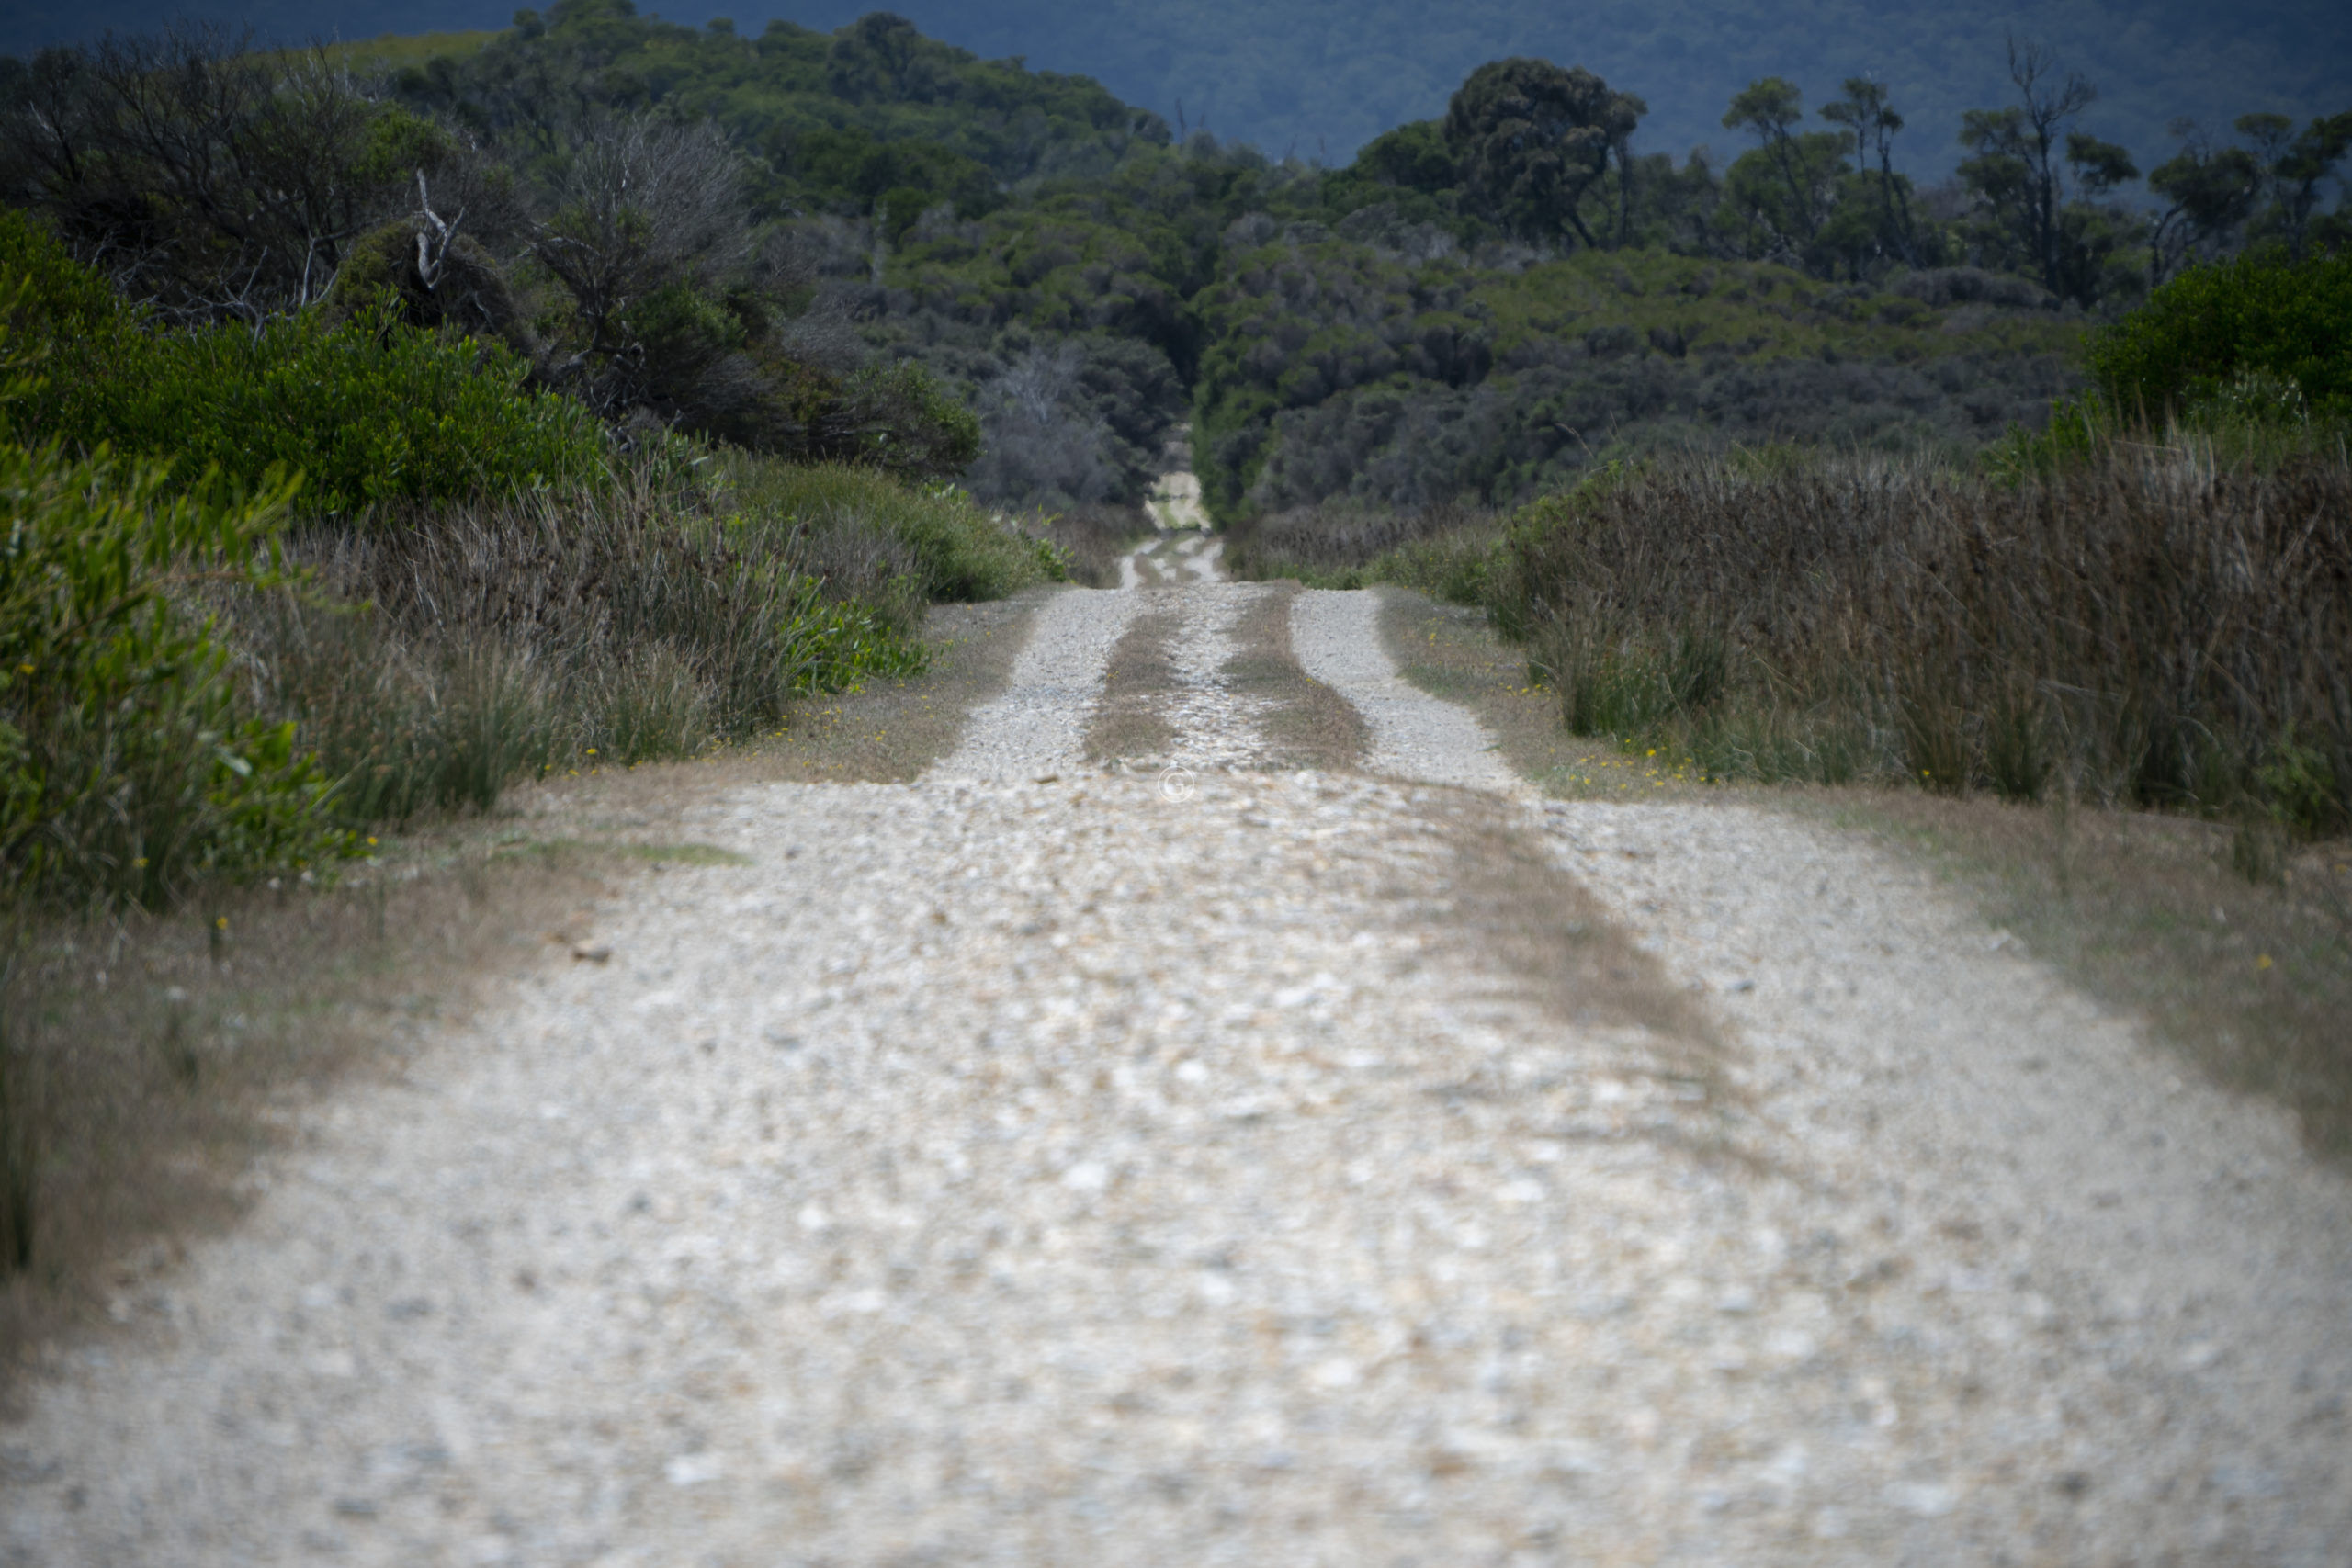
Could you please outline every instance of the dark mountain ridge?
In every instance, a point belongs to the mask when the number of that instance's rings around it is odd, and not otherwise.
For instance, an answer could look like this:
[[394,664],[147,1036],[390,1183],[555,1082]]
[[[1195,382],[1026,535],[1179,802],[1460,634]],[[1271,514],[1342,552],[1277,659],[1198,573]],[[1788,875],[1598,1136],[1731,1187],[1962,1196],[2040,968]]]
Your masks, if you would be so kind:
[[[2039,40],[2100,89],[2091,128],[2150,163],[2165,155],[2171,122],[2185,117],[2218,132],[2236,115],[2263,110],[2301,120],[2352,104],[2352,9],[2325,0],[2275,0],[2222,8],[2174,0],[2066,0],[2059,5],[1868,6],[1850,0],[1765,6],[1747,0],[1599,0],[1570,11],[1536,0],[1465,0],[1445,5],[1389,0],[898,0],[893,6],[929,34],[987,57],[1022,56],[1034,68],[1091,74],[1119,96],[1169,119],[1307,159],[1344,164],[1363,142],[1400,123],[1440,114],[1452,89],[1480,62],[1520,53],[1584,65],[1648,101],[1640,146],[1679,155],[1702,143],[1728,155],[1737,140],[1719,123],[1724,103],[1751,79],[1784,74],[1820,102],[1850,75],[1882,81],[1910,123],[1895,147],[1896,165],[1927,181],[1948,173],[1962,154],[1954,137],[1962,112],[2003,97],[2007,37]],[[92,39],[104,29],[150,30],[185,13],[289,41],[507,26],[512,8],[501,0],[98,0],[81,6],[30,0],[0,18],[0,53]],[[679,0],[662,14],[695,26],[726,16],[749,35],[773,16],[827,31],[870,9],[869,0],[826,0],[745,13],[723,0]]]

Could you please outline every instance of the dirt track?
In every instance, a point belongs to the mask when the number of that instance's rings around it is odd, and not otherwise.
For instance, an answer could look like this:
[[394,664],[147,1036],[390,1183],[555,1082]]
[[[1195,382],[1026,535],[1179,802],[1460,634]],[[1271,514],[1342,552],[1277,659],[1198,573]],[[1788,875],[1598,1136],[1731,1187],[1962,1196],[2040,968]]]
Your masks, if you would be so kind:
[[[1372,733],[1362,773],[1260,773],[1259,709],[1220,684],[1239,586],[1166,545],[1132,575],[1186,585],[1049,600],[1003,696],[973,716],[963,749],[917,785],[750,787],[692,818],[687,833],[741,859],[644,877],[598,916],[607,964],[548,959],[398,1084],[352,1090],[321,1111],[244,1224],[124,1311],[134,1328],[79,1358],[1,1439],[0,1561],[45,1563],[2342,1562],[2352,1530],[2352,1189],[2301,1155],[2277,1113],[2199,1086],[1899,865],[1825,831],[1741,806],[1619,807],[1537,801],[1500,770],[1466,716],[1396,682],[1364,596],[1303,594],[1290,629],[1304,668],[1357,705]],[[1155,593],[1181,610],[1170,757],[1114,773],[1084,757],[1086,716],[1117,638]]]

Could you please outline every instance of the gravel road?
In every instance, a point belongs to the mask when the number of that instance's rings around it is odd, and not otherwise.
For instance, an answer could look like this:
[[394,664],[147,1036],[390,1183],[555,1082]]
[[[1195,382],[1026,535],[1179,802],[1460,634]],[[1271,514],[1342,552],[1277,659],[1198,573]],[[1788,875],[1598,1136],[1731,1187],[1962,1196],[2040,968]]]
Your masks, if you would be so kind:
[[[682,832],[740,858],[646,875],[599,911],[605,965],[548,957],[393,1084],[351,1089],[318,1111],[244,1222],[121,1310],[130,1326],[71,1358],[0,1440],[0,1562],[30,1563],[741,1564],[2346,1563],[2352,1535],[2352,1184],[2304,1157],[2277,1111],[2206,1089],[1893,859],[1769,810],[1542,802],[1505,773],[1473,720],[1396,679],[1368,594],[1302,593],[1292,629],[1300,665],[1359,707],[1373,739],[1363,774],[1255,773],[1250,705],[1215,688],[1247,586],[1197,582],[1050,600],[1001,697],[973,714],[964,746],[917,785],[754,786],[690,813]],[[1690,1043],[1558,1002],[1462,924],[1454,884],[1467,809],[1487,811],[1537,885],[1587,887],[1702,1010],[1714,1071],[1693,1076]],[[1181,606],[1188,795],[1087,767],[1080,740],[1110,651],[1141,602]]]

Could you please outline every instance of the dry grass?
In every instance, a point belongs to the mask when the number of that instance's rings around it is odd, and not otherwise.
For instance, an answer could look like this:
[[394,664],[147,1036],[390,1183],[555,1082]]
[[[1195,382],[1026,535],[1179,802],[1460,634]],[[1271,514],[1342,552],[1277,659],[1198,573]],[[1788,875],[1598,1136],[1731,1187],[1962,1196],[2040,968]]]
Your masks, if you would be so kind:
[[745,783],[908,781],[955,748],[968,708],[1001,691],[1041,592],[1008,602],[933,606],[923,626],[935,657],[924,677],[886,681],[793,709],[785,730],[689,761],[566,772],[511,794],[500,810],[385,839],[378,860],[351,868],[336,886],[220,889],[169,916],[19,924],[0,1007],[0,1392],[57,1338],[101,1322],[109,1303],[170,1268],[190,1239],[235,1218],[253,1162],[278,1145],[297,1111],[354,1072],[394,1072],[441,1021],[462,1013],[519,968],[584,935],[594,902],[649,867],[723,858],[725,852],[681,840],[676,823],[682,809]]
[[1103,686],[1084,739],[1084,755],[1097,761],[1147,762],[1166,756],[1177,736],[1162,711],[1181,690],[1172,653],[1182,625],[1182,613],[1171,604],[1141,611],[1131,622],[1108,660]]
[[1264,765],[1275,769],[1348,770],[1360,765],[1369,733],[1360,714],[1334,690],[1306,675],[1295,656],[1291,636],[1292,609],[1298,591],[1295,584],[1277,584],[1246,613],[1236,629],[1239,649],[1221,671],[1236,691],[1268,703],[1261,724],[1269,755]]
[[2340,829],[2352,811],[2352,698],[2342,655],[2352,644],[2352,462],[2312,457],[2268,471],[2217,468],[2209,448],[2116,444],[2051,477],[2012,486],[1890,459],[1782,454],[1667,465],[1537,504],[1514,523],[1492,601],[1507,629],[1530,635],[1572,732],[1651,735],[1716,775],[1830,783],[1898,777],[1953,794],[1977,787],[2028,800],[2061,785],[2106,803],[2273,812],[2308,833]]

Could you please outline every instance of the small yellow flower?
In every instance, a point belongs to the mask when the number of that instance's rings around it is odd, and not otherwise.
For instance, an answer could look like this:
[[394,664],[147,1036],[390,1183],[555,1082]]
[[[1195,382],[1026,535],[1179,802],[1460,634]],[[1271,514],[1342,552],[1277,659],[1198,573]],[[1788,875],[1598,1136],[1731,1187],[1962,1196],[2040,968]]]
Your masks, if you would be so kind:
[[597,755],[597,749],[594,748],[589,748],[586,751],[586,755],[593,756]]
[[144,868],[150,863],[147,856],[135,857],[132,863],[134,868]]
[[228,928],[229,922],[225,916],[216,917],[215,925],[216,929],[225,931]]
[[21,663],[18,667],[19,672],[26,674],[31,674],[36,672],[36,666],[31,663]]
[[369,846],[373,847],[377,845],[379,841],[377,838],[370,836],[366,840]]
[[2258,970],[2267,970],[2273,966],[2273,961],[2269,954],[2265,953],[2257,956],[2256,966]]

